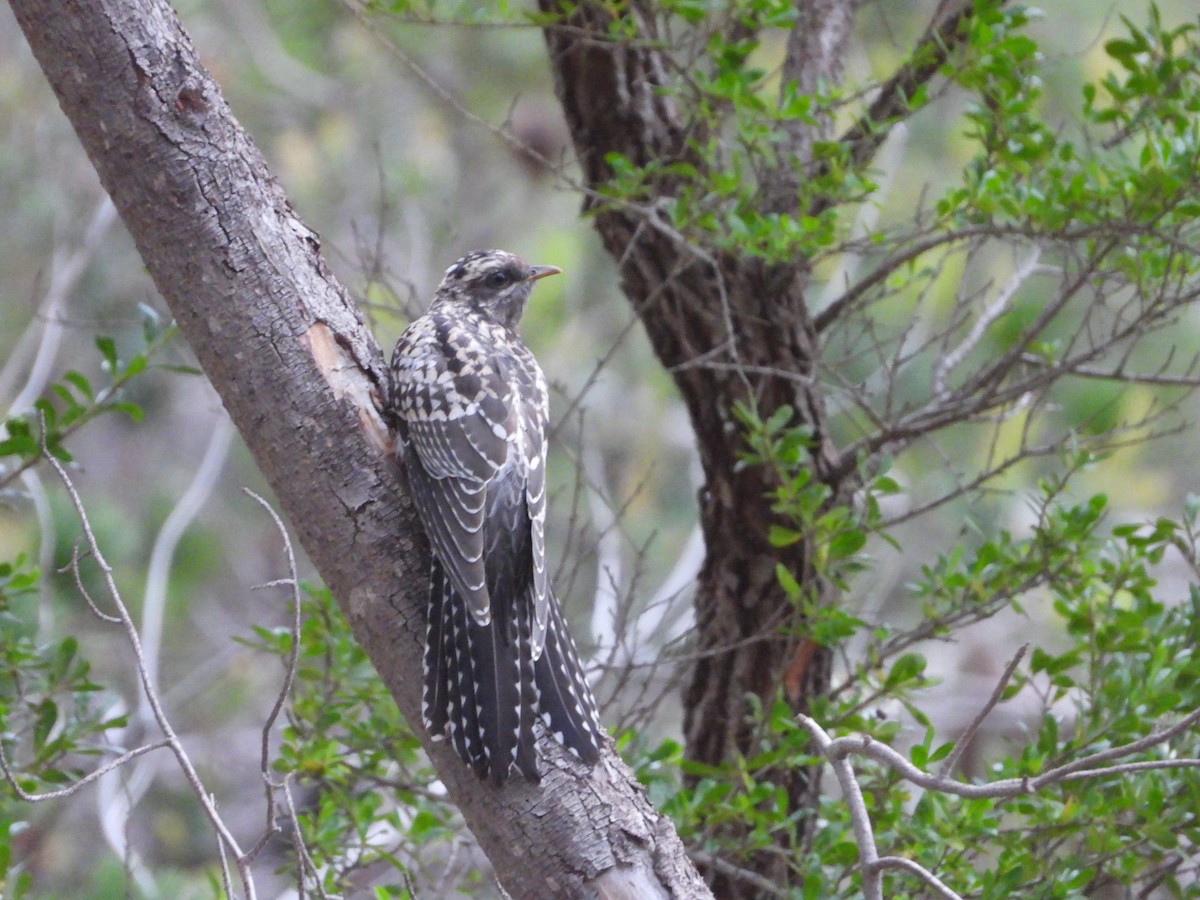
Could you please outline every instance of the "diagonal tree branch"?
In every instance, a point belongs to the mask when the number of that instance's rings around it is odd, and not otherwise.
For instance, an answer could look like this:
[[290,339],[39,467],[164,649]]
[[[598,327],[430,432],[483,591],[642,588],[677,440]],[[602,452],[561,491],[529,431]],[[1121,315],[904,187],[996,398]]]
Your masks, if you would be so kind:
[[[886,139],[894,125],[910,116],[915,110],[911,103],[913,96],[933,79],[967,36],[969,22],[977,13],[977,4],[971,0],[954,0],[947,10],[939,4],[939,11],[905,63],[896,70],[881,86],[878,93],[865,113],[838,139],[848,152],[847,167],[855,171],[866,165]],[[838,199],[830,196],[819,196],[812,205],[809,213],[815,216],[830,208]],[[996,0],[996,5],[1002,5],[1006,0]]]
[[[782,90],[815,97],[824,88],[841,81],[847,48],[854,22],[855,3],[850,0],[810,0],[796,4],[797,21],[789,31],[782,71]],[[770,174],[764,187],[763,209],[781,212],[795,212],[802,173],[811,165],[813,147],[816,139],[827,137],[832,127],[832,116],[827,111],[820,114],[816,123],[797,118],[785,119],[780,126],[787,135],[789,151],[778,168]]]
[[[406,717],[418,721],[428,557],[421,531],[390,461],[390,436],[372,400],[387,390],[381,353],[352,303],[319,254],[319,238],[298,219],[253,142],[239,126],[166,0],[10,0],[17,20],[159,289],[271,486],[307,553],[343,609],[351,627]],[[707,895],[669,821],[655,812],[630,772],[611,751],[589,772],[572,763],[546,735],[541,743],[547,774],[540,785],[515,783],[500,791],[477,781],[446,744],[434,744],[418,729],[439,774],[511,895],[529,897]]]

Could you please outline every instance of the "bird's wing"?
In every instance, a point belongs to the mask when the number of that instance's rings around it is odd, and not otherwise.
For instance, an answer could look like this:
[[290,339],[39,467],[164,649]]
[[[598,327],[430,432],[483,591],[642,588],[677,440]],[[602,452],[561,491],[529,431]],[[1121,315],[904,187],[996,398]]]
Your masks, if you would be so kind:
[[448,477],[439,479],[430,476],[424,466],[423,459],[415,441],[410,440],[404,452],[405,465],[411,493],[434,554],[442,564],[448,581],[466,602],[476,620],[484,624],[490,620],[490,598],[486,585],[483,549],[484,543],[483,531],[486,482],[472,479]]
[[545,548],[547,427],[548,423],[548,393],[544,375],[535,358],[527,349],[521,348],[515,359],[514,374],[522,407],[521,425],[526,465],[525,499],[531,536],[533,617],[532,626],[533,660],[539,659],[544,645],[549,611],[550,590]]
[[483,525],[488,484],[508,461],[519,427],[520,413],[507,368],[470,329],[444,316],[426,316],[414,323],[402,338],[393,361],[394,397],[403,421],[402,429],[407,442],[405,457],[413,497],[426,532],[450,582],[467,603],[476,621],[486,625],[491,615],[485,572]]

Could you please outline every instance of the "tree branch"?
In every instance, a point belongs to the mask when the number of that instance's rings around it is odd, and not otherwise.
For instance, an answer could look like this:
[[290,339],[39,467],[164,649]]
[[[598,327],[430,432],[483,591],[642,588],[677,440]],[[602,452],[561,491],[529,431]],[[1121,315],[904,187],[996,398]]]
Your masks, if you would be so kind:
[[[884,83],[868,109],[838,140],[848,151],[847,167],[854,171],[866,165],[887,137],[892,127],[916,111],[911,102],[914,95],[934,78],[966,36],[968,23],[976,11],[976,4],[970,0],[958,0],[949,11],[931,23],[906,62]],[[836,202],[835,198],[820,196],[813,202],[810,215],[818,216]]]
[[[319,253],[319,237],[298,219],[253,143],[239,126],[166,0],[10,0],[17,20],[173,314],[279,500],[299,539],[406,718],[419,721],[423,609],[428,588],[428,549],[390,458],[391,439],[373,401],[387,391],[382,354]],[[669,821],[655,813],[632,774],[611,751],[590,771],[581,771],[546,734],[539,743],[548,771],[540,786],[517,782],[499,790],[478,781],[445,742],[435,744],[417,728],[432,762],[507,889],[516,896],[574,897],[623,885],[638,896],[706,894]]]
[[[892,769],[909,782],[928,790],[969,798],[1008,799],[1035,793],[1058,782],[1082,779],[1091,779],[1149,769],[1200,768],[1200,759],[1142,761],[1101,767],[1101,763],[1123,758],[1164,744],[1175,736],[1191,729],[1200,719],[1199,708],[1170,727],[1130,743],[1091,754],[1033,777],[1009,778],[987,784],[968,784],[940,775],[932,775],[921,770],[893,748],[865,734],[851,735],[834,739],[811,717],[799,713],[796,720],[810,734],[821,753],[833,768],[845,796],[859,850],[864,895],[870,900],[882,900],[881,874],[887,868],[901,869],[915,875],[941,896],[954,900],[959,896],[917,862],[896,857],[879,857],[867,808],[849,760],[852,755],[864,756]],[[1001,679],[1002,686],[1006,682],[1017,659]]]
[[[164,737],[164,742],[171,750],[188,783],[217,834],[222,848],[231,851],[236,858],[247,900],[252,900],[256,895],[253,879],[238,842],[216,809],[215,801],[202,782],[187,752],[166,715],[145,655],[137,629],[116,585],[113,571],[102,553],[81,499],[64,467],[43,447],[43,457],[60,479],[83,529],[85,541],[92,557],[100,570],[107,594],[117,611],[119,621],[131,648],[138,677],[153,720]],[[233,895],[227,881],[226,893]],[[153,744],[144,749],[155,749],[157,745]],[[45,434],[44,423],[40,433]],[[110,765],[105,772],[116,767]]]
[[[796,4],[797,20],[789,32],[782,72],[782,91],[815,96],[841,79],[848,44],[854,21],[854,3],[850,0],[809,0]],[[793,212],[797,204],[799,184],[803,173],[811,164],[813,146],[817,139],[827,137],[832,127],[832,115],[826,109],[815,122],[799,118],[784,119],[780,127],[788,137],[788,152],[784,153],[781,165],[769,175],[764,186],[763,209],[774,212]]]

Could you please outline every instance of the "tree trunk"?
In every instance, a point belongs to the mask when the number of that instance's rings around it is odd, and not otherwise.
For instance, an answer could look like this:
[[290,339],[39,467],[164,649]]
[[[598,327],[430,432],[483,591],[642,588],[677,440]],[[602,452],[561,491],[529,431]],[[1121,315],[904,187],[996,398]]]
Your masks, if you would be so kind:
[[[257,149],[235,121],[166,0],[10,0],[17,19],[160,291],[267,478],[316,568],[332,590],[360,641],[406,717],[419,722],[421,654],[429,570],[426,542],[389,462],[390,438],[371,399],[386,389],[380,350],[319,254],[319,238],[296,217]],[[610,750],[592,771],[582,770],[542,736],[544,780],[539,787],[516,780],[501,791],[477,780],[445,743],[434,745],[418,730],[439,774],[513,897],[708,897],[669,821],[654,811],[630,772]]]
[[[596,193],[587,202],[607,250],[619,263],[623,289],[638,313],[661,363],[672,373],[690,415],[703,468],[700,517],[707,550],[696,591],[695,665],[684,697],[686,757],[717,767],[755,752],[750,697],[769,707],[776,696],[784,696],[798,712],[827,689],[831,655],[804,637],[803,618],[778,581],[775,564],[783,564],[805,587],[822,594],[804,541],[782,549],[769,543],[771,473],[766,467],[738,465],[745,435],[732,413],[737,402],[753,406],[764,418],[786,405],[795,410],[794,424],[811,429],[814,474],[841,497],[844,476],[826,432],[823,400],[810,381],[817,339],[802,295],[810,274],[803,260],[783,265],[710,251],[681,237],[652,203],[642,207],[603,200]],[[638,43],[612,38],[612,13],[605,4],[542,2],[542,11],[560,13],[566,21],[545,29],[558,92],[588,188],[602,190],[613,176],[607,154],[618,153],[634,166],[692,160],[685,138],[684,117],[667,88],[668,61],[656,47],[653,18],[636,18]],[[758,897],[762,889],[732,869],[748,870],[784,889],[789,880],[787,853],[771,852],[706,871],[715,894],[721,898]],[[759,774],[785,788],[792,812],[812,806],[813,771],[793,768]],[[665,175],[655,186],[657,197],[670,197],[680,186]],[[790,179],[780,177],[774,204],[782,208]],[[808,826],[803,819],[784,849],[793,850]],[[843,10],[839,36],[849,23],[848,5],[832,2]],[[828,20],[810,17],[813,26],[830,27]],[[811,147],[812,133],[795,137]],[[691,121],[694,138],[704,126]]]
[[[735,403],[751,405],[764,420],[786,405],[794,411],[792,424],[810,431],[813,478],[829,489],[829,507],[849,503],[860,463],[850,447],[840,452],[829,437],[820,384],[815,377],[822,331],[846,312],[846,304],[832,304],[814,321],[803,300],[810,273],[802,254],[780,265],[717,247],[707,235],[683,236],[670,223],[666,204],[685,187],[702,190],[715,173],[695,152],[731,121],[718,121],[734,104],[716,93],[703,96],[703,55],[691,62],[659,33],[658,11],[650,2],[614,5],[593,0],[539,0],[540,9],[556,18],[544,29],[556,83],[599,234],[620,268],[622,284],[660,359],[672,374],[690,414],[705,475],[699,510],[707,550],[696,591],[695,665],[684,699],[687,758],[714,766],[728,765],[757,748],[749,715],[755,701],[767,708],[780,696],[800,712],[828,690],[830,652],[805,638],[805,619],[776,580],[775,564],[784,565],[811,598],[836,603],[836,594],[811,563],[811,544],[803,540],[783,549],[770,544],[772,474],[765,468],[738,465],[744,437],[732,415]],[[781,116],[768,143],[773,150],[752,159],[759,211],[800,218],[820,215],[845,199],[811,190],[832,167],[862,172],[894,126],[919,109],[911,101],[941,71],[967,36],[978,5],[968,0],[939,4],[927,29],[904,62],[873,92],[858,121],[837,138],[838,152],[817,158],[814,147],[831,138],[832,118],[823,108],[820,93],[840,82],[856,4],[850,0],[809,0],[796,5],[780,68],[781,90],[813,97],[813,118]],[[789,882],[787,859],[778,849],[749,859],[718,860],[706,874],[721,898],[757,897],[763,877],[783,889]],[[698,27],[713,29],[732,46],[756,38],[754,14],[713,8]],[[813,771],[781,770],[756,774],[785,788],[792,813],[816,807]],[[614,190],[613,154],[644,178],[633,201]],[[812,816],[799,816],[796,832],[779,841],[792,854],[811,828]],[[711,34],[690,35],[695,46],[711,47]],[[689,27],[673,18],[672,37]]]

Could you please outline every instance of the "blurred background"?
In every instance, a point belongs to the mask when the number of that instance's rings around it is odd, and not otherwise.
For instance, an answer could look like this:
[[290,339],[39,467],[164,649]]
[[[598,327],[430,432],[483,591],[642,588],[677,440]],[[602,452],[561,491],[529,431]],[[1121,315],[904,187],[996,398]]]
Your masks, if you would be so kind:
[[[318,0],[183,0],[176,5],[197,47],[302,217],[320,234],[327,259],[369,316],[385,349],[426,305],[445,268],[468,249],[498,246],[565,272],[538,285],[523,331],[553,385],[552,539],[560,586],[577,639],[597,663],[655,663],[689,627],[688,585],[703,556],[695,519],[699,473],[686,415],[617,287],[614,268],[581,212],[569,148],[537,28],[510,24],[520,12],[466,4],[422,4],[427,13],[363,20],[337,3]],[[269,493],[203,377],[183,371],[194,360],[178,338],[163,346],[129,391],[145,416],[103,415],[69,440],[74,475],[98,537],[152,654],[167,710],[234,830],[249,836],[261,829],[261,795],[256,785],[259,730],[279,685],[278,661],[244,645],[252,626],[282,625],[289,615],[285,592],[251,588],[286,574],[282,542],[267,514],[240,489]],[[110,336],[123,358],[141,351],[146,331],[165,326],[164,308],[5,5],[0,11],[0,345],[0,408],[20,412],[69,368],[104,384],[96,335]],[[19,844],[40,896],[108,897],[125,893],[122,848],[132,845],[169,897],[210,894],[197,869],[213,859],[198,808],[165,754],[141,771],[136,815],[125,816],[132,791],[107,782],[64,803],[38,806]],[[1034,465],[1008,471],[976,502],[949,505],[898,527],[903,557],[879,541],[872,566],[853,586],[863,617],[907,617],[905,582],[964,530],[1022,529]],[[1079,106],[1082,85],[1107,71],[1103,44],[1125,16],[1144,21],[1146,3],[1059,2],[1032,30],[1044,47],[1047,115],[1068,120]],[[1081,491],[1105,491],[1126,519],[1179,514],[1183,496],[1198,490],[1194,431],[1187,430],[1122,450],[1083,476]],[[967,158],[954,93],[922,112],[881,157],[887,188],[879,203],[884,221],[912,210],[921,195],[955,177]],[[90,615],[68,575],[56,575],[16,613],[46,640],[75,633],[112,710],[135,710],[141,702],[122,633]],[[927,649],[934,672],[954,681],[954,692],[930,691],[930,707],[948,732],[974,713],[1023,634],[1055,624],[1036,608],[978,625],[957,644]],[[67,563],[80,528],[60,486],[43,472],[0,497],[0,560],[25,552],[49,573]],[[892,72],[936,3],[880,2],[864,6],[846,80],[860,84]],[[646,666],[598,685],[609,726],[635,721],[660,738],[678,726],[671,667]],[[1062,398],[1064,422],[1133,416],[1149,402],[1144,388],[1120,393],[1096,385]],[[942,489],[943,453],[985,453],[975,437],[904,455],[894,471],[915,499]],[[996,716],[992,727],[1020,732],[1020,705]],[[613,646],[631,602],[637,640]],[[537,150],[552,166],[535,163],[512,148],[506,133]],[[1184,596],[1183,575],[1167,566],[1164,594]],[[1180,21],[1195,11],[1180,2],[1161,4],[1166,21]],[[1195,421],[1196,405],[1189,398],[1169,424]],[[663,691],[667,697],[650,718],[640,713]],[[438,24],[457,15],[469,24]]]

